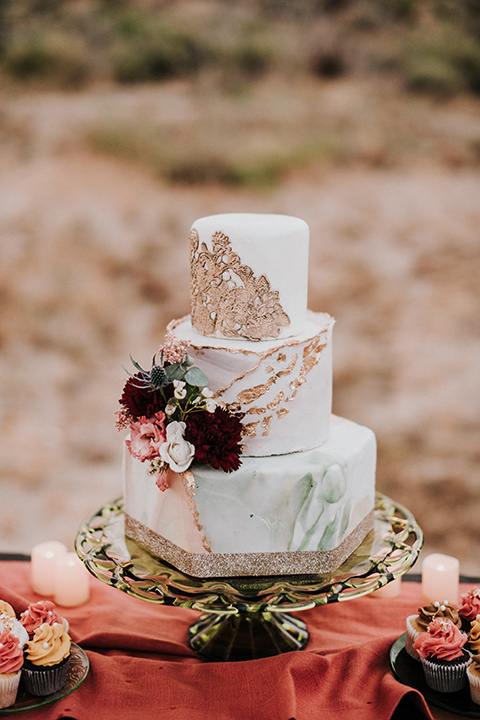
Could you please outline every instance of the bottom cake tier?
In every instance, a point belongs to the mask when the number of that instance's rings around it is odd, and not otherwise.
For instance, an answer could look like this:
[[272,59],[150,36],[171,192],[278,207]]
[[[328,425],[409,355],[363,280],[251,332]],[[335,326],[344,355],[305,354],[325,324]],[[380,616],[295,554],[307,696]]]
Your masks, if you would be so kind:
[[329,573],[339,567],[364,539],[372,527],[375,489],[376,445],[374,433],[370,429],[332,415],[331,435],[320,447],[304,452],[265,457],[243,457],[241,467],[235,472],[227,473],[196,465],[188,475],[171,475],[168,490],[160,491],[142,463],[125,452],[124,501],[126,534],[183,572],[198,577],[222,577]]

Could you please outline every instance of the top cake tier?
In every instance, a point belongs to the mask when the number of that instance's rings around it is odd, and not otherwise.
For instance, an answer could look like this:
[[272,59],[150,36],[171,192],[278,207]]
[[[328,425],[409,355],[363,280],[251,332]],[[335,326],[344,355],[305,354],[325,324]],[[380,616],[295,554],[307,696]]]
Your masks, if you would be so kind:
[[191,318],[194,329],[202,335],[256,341],[295,336],[303,332],[306,325],[309,228],[303,220],[291,216],[268,214],[221,214],[200,218],[193,224],[190,233],[191,291]]

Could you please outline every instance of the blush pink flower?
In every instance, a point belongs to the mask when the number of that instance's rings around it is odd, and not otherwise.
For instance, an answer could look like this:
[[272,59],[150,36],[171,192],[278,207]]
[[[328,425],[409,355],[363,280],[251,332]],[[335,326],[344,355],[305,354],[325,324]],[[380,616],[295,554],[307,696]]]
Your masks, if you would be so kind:
[[166,439],[165,424],[165,415],[162,411],[158,411],[151,418],[140,417],[137,422],[133,423],[130,428],[130,439],[125,440],[131,454],[136,458],[142,462],[158,457],[160,448]]

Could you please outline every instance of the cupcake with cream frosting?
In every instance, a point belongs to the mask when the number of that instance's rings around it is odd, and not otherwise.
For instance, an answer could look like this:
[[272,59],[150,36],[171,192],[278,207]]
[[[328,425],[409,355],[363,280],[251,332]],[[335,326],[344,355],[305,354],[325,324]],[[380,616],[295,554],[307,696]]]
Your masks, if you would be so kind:
[[420,633],[425,632],[431,622],[437,618],[444,618],[452,621],[457,628],[461,629],[462,622],[456,607],[446,600],[442,602],[436,601],[426,605],[418,609],[418,614],[408,616],[406,620],[406,633],[405,648],[408,654],[416,660],[420,661],[420,656],[414,647],[414,643]]
[[17,637],[5,629],[0,634],[0,708],[4,708],[9,707],[15,703],[21,675],[21,670],[24,661],[23,652]]
[[71,641],[63,623],[56,622],[52,624],[44,623],[34,630],[33,637],[27,644],[25,650],[25,661],[22,673],[23,683],[26,690],[33,695],[42,696],[56,692],[62,688],[66,681],[70,655]]
[[477,615],[475,619],[471,622],[470,627],[468,634],[469,649],[473,655],[480,655],[480,615]]
[[4,613],[0,615],[0,632],[7,631],[16,637],[21,648],[23,648],[29,639],[28,633],[18,619],[14,616]]
[[16,617],[16,615],[15,611],[11,605],[7,602],[4,600],[0,600],[0,615],[7,615],[11,617]]
[[27,608],[20,616],[20,621],[27,632],[30,638],[32,638],[36,629],[45,623],[52,625],[55,623],[64,624],[67,632],[69,628],[67,620],[59,615],[53,602],[49,600],[43,600],[29,604]]
[[471,654],[465,647],[468,639],[467,635],[458,629],[450,619],[437,618],[429,624],[426,632],[420,633],[414,643],[414,648],[420,656],[426,682],[429,687],[435,691],[448,693],[460,690],[467,685],[466,671],[470,662]]

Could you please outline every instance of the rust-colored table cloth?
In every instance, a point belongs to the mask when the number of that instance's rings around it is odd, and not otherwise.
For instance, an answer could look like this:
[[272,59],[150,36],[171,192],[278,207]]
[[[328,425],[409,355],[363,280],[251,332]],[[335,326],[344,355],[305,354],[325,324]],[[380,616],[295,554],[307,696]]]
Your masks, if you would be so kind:
[[[135,720],[149,717],[164,720],[340,720],[378,720],[433,717],[420,693],[396,681],[389,668],[389,651],[392,644],[404,631],[405,618],[421,605],[420,583],[403,581],[401,594],[392,600],[369,596],[316,608],[298,613],[308,626],[310,638],[306,649],[258,660],[222,663],[208,662],[198,657],[187,645],[186,631],[199,615],[196,611],[159,605],[136,599],[93,578],[91,600],[79,608],[58,608],[69,622],[72,639],[86,651],[90,661],[90,671],[85,681],[72,693],[50,705],[21,713],[22,719]],[[0,598],[10,602],[19,614],[30,602],[42,599],[30,589],[30,562],[4,561],[0,563]]]

